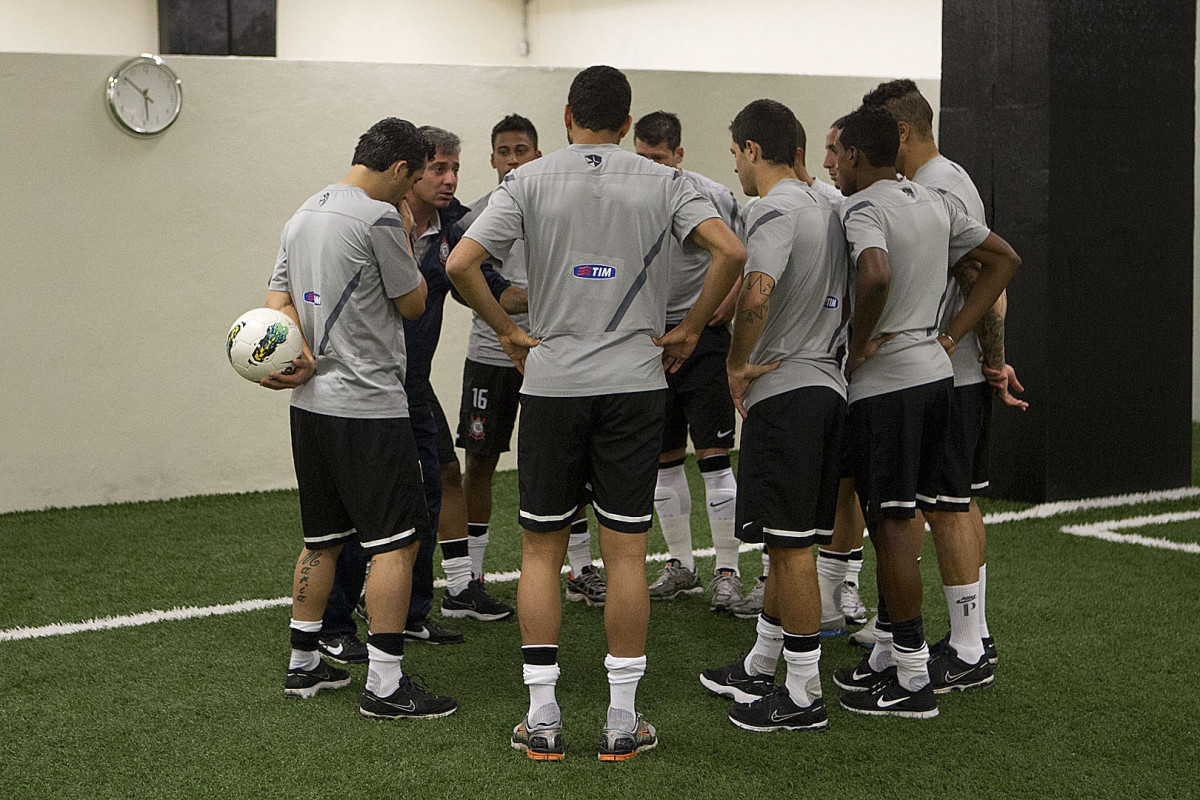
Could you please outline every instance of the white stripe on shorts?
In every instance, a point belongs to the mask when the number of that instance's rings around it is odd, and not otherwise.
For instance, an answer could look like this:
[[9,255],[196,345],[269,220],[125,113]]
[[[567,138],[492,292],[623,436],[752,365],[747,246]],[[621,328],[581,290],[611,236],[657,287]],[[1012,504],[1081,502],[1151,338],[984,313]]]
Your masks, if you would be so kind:
[[306,544],[310,543],[315,544],[323,543],[339,539],[347,538],[354,533],[356,529],[352,528],[344,532],[331,534],[325,536],[315,537],[303,537]]
[[782,530],[764,527],[763,530],[764,533],[782,537],[795,538],[803,538],[812,537],[818,535],[832,535],[832,530],[814,529],[806,531],[796,531]]
[[574,515],[578,509],[578,505],[566,513],[559,515],[536,515],[520,509],[519,515],[537,522],[563,522]]
[[881,508],[916,508],[916,501],[885,501],[880,504]]
[[400,533],[381,539],[366,541],[359,541],[363,548],[374,548],[394,542],[415,534],[415,527]]
[[629,516],[613,514],[608,512],[603,509],[593,500],[592,505],[596,512],[616,521],[630,523],[638,523],[647,522],[652,519],[652,514],[641,516]]
[[990,486],[990,481],[985,481],[981,483],[971,483],[971,490],[978,490],[986,488]]
[[960,498],[941,495],[937,495],[935,499],[928,496],[917,494],[918,499],[930,505],[936,505],[937,503],[960,504],[967,504],[971,501],[969,497]]

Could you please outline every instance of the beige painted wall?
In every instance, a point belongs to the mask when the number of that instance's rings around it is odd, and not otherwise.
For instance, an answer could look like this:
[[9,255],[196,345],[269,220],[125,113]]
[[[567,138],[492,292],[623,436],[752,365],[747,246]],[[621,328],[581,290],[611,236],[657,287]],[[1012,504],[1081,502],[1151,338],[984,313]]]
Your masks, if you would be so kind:
[[[461,196],[469,201],[493,186],[496,177],[486,163],[490,125],[506,113],[518,109],[538,123],[546,150],[562,144],[561,109],[574,69],[448,67],[192,57],[169,58],[184,84],[185,107],[179,122],[159,139],[138,141],[120,132],[104,110],[103,83],[120,56],[0,54],[0,141],[4,141],[6,190],[1,194],[3,301],[0,332],[9,356],[0,390],[0,511],[291,486],[294,480],[287,441],[286,398],[239,379],[226,363],[221,340],[235,315],[262,302],[283,223],[312,192],[344,175],[357,135],[382,116],[394,114],[451,128],[464,140]],[[678,110],[684,123],[689,167],[733,185],[726,125],[743,103],[764,95],[789,102],[817,136],[877,79],[631,71],[636,115],[662,107]],[[435,388],[448,410],[457,409],[468,315],[452,303],[435,369]],[[936,98],[936,82],[923,87]]]

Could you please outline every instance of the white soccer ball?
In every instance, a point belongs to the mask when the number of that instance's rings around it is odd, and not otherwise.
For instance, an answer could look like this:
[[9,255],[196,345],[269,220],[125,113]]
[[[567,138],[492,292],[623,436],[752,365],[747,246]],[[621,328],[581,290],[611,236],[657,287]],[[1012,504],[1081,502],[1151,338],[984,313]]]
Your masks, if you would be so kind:
[[273,372],[289,374],[294,370],[292,362],[303,353],[302,337],[299,328],[292,319],[280,311],[264,307],[253,309],[239,316],[230,329],[227,336],[227,353],[230,364],[243,378],[256,383]]

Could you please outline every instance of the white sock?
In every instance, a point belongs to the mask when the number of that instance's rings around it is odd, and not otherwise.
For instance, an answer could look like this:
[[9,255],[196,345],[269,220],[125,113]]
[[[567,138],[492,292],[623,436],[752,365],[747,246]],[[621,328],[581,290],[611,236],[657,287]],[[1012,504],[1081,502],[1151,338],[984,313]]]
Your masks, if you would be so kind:
[[896,660],[893,645],[892,631],[880,629],[877,624],[876,631],[876,643],[870,653],[868,664],[873,671],[880,672],[896,664]]
[[695,567],[690,526],[691,506],[691,497],[684,466],[679,465],[658,469],[654,500],[654,505],[670,556],[678,560],[684,568],[694,571]]
[[757,675],[774,675],[776,670],[784,639],[781,624],[777,621],[771,621],[767,619],[765,614],[760,614],[756,626],[757,636],[755,644],[744,660],[743,667],[748,674]]
[[[320,664],[320,656],[318,650],[303,650],[292,647],[290,655],[289,669],[296,669],[313,670]],[[320,633],[322,626],[322,621],[302,621],[292,618],[290,622],[290,628],[307,633]]]
[[984,652],[981,640],[979,606],[979,582],[958,586],[945,586],[944,591],[950,615],[950,643],[961,660],[968,664],[977,664]]
[[[835,557],[835,551],[818,548],[816,566],[822,611],[821,618],[823,622],[842,618],[843,614],[840,603],[839,591],[842,583],[846,578],[849,562]],[[836,555],[849,556],[844,553],[836,553]]]
[[572,532],[569,537],[567,553],[572,575],[577,578],[583,569],[593,565],[593,561],[590,546],[590,534],[586,529],[586,520],[585,529],[580,533]]
[[986,638],[990,637],[990,633],[987,625],[985,608],[986,588],[986,562],[980,566],[979,575],[979,584],[978,605],[979,625],[981,637]]
[[539,665],[523,664],[523,680],[529,690],[530,698],[528,716],[532,722],[535,716],[544,717],[551,712],[541,710],[547,706],[552,706],[557,711],[556,692],[556,684],[561,672],[559,666],[557,663],[549,665]]
[[447,579],[447,593],[454,595],[459,594],[466,589],[472,578],[472,562],[468,553],[470,536],[459,539],[439,542],[443,557],[442,567]]
[[[704,472],[704,464],[710,459],[703,459],[701,463],[701,474],[705,484],[707,508],[715,554],[715,570],[727,569],[739,574],[739,543],[734,534],[737,485],[731,467]],[[727,456],[715,456],[725,463],[729,462]]]
[[822,696],[819,674],[820,648],[819,643],[814,649],[803,651],[784,649],[783,654],[786,665],[786,687],[793,702],[798,706],[806,707],[811,705]]
[[636,714],[635,700],[638,684],[645,672],[647,660],[645,655],[634,658],[620,658],[607,654],[604,662],[610,687],[610,714],[615,710]]
[[893,645],[892,649],[896,663],[898,681],[903,688],[909,691],[919,691],[930,682],[927,666],[929,653],[927,645],[923,643],[918,650],[909,650]]
[[482,579],[484,574],[483,563],[485,553],[489,540],[489,525],[485,523],[468,523],[468,547],[472,568],[472,576],[477,579]]
[[859,585],[860,574],[863,566],[863,551],[861,547],[851,550],[845,580],[853,585],[857,589]]
[[373,693],[378,697],[386,697],[396,692],[403,674],[402,669],[403,655],[390,654],[368,643],[367,647],[369,658],[368,673],[365,688]]

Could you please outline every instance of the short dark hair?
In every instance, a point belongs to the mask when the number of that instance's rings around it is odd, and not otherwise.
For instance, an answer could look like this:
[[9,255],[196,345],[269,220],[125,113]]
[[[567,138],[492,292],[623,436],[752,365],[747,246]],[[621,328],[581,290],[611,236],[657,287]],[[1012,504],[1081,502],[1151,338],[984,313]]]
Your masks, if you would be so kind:
[[460,154],[461,149],[461,140],[457,135],[444,129],[430,125],[420,126],[419,131],[435,148],[435,153],[439,151],[446,155],[452,156]]
[[491,135],[491,144],[494,149],[498,134],[510,132],[523,133],[528,136],[535,150],[538,146],[538,135],[534,124],[526,117],[513,113],[505,117],[492,128]]
[[845,127],[845,123],[850,114],[848,114],[840,117],[833,122],[830,127],[840,130]]
[[569,90],[568,102],[575,124],[582,128],[594,131],[619,131],[629,114],[631,105],[631,87],[624,73],[610,66],[598,65],[586,68],[576,75]]
[[899,147],[899,133],[895,120],[887,110],[879,106],[864,105],[845,117],[839,142],[844,149],[856,147],[873,167],[894,166]]
[[933,110],[912,79],[900,79],[882,83],[863,97],[863,104],[882,107],[892,114],[896,121],[902,121],[908,124],[918,136],[925,138],[932,137]]
[[352,160],[352,165],[361,164],[376,172],[386,171],[393,163],[402,160],[406,162],[409,176],[423,169],[426,162],[435,157],[435,147],[411,122],[390,116],[378,122],[359,138]]
[[745,151],[748,141],[753,140],[760,145],[765,160],[794,167],[799,124],[793,112],[786,106],[774,100],[760,99],[749,104],[738,113],[730,126],[732,137],[739,150]]
[[796,148],[805,151],[807,156],[807,135],[802,123],[801,124],[797,118],[797,127]]
[[674,151],[680,146],[682,137],[681,123],[674,113],[659,110],[646,115],[637,121],[634,127],[635,138],[655,147],[664,144],[668,150]]

